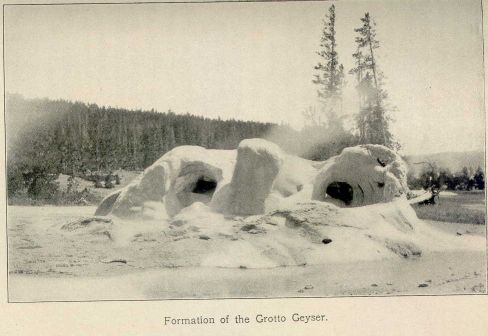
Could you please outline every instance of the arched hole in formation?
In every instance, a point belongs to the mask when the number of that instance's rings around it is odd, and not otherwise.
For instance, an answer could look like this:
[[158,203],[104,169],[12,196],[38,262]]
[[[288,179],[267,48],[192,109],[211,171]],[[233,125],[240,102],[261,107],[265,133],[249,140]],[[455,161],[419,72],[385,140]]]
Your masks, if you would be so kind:
[[203,194],[207,195],[211,197],[213,194],[217,186],[217,182],[211,179],[210,179],[203,176],[196,181],[195,185],[192,190],[192,193],[201,194]]
[[209,176],[203,175],[198,175],[196,176],[186,176],[180,177],[182,186],[178,188],[179,190],[176,195],[180,203],[181,207],[186,207],[196,202],[200,202],[206,204],[210,202],[216,189],[217,185],[217,181]]
[[353,200],[353,190],[352,186],[345,182],[333,182],[328,185],[326,189],[326,193],[329,197],[340,200],[346,205],[350,205]]

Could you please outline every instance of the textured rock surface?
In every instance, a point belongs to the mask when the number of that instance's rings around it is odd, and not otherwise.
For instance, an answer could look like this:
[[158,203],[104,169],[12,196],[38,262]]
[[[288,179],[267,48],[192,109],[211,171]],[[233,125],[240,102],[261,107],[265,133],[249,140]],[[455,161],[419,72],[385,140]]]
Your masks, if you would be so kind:
[[[195,146],[182,146],[170,151],[148,168],[124,189],[108,196],[104,199],[96,211],[96,215],[105,215],[112,214],[123,218],[144,217],[151,217],[155,219],[162,219],[173,216],[181,210],[196,201],[208,203],[212,200],[212,195],[219,191],[222,185],[228,184],[231,178],[235,160],[236,151],[216,150],[208,150],[204,148]],[[211,182],[215,184],[213,190],[204,190],[193,193],[199,181]]]
[[261,214],[265,212],[265,202],[269,195],[274,181],[278,174],[282,165],[284,156],[279,147],[264,140],[260,139],[249,139],[241,142],[237,151],[237,160],[232,180],[229,186],[229,195],[227,211],[233,214],[242,215],[248,215]]
[[104,199],[96,211],[96,215],[113,215],[124,218],[134,218],[163,219],[173,217],[182,210],[197,202],[208,204],[213,211],[230,215],[258,215],[289,207],[295,204],[312,200],[330,203],[340,207],[353,207],[393,201],[406,195],[408,190],[406,182],[406,165],[396,153],[380,145],[364,145],[344,149],[341,154],[323,162],[314,162],[286,154],[278,146],[263,139],[246,139],[240,143],[237,150],[208,150],[202,147],[190,146],[178,147],[169,152],[147,169],[127,187],[110,195]]
[[343,192],[349,195],[346,201],[336,198],[334,202],[340,206],[360,206],[391,201],[397,197],[405,195],[408,191],[406,180],[407,170],[406,165],[399,155],[388,149],[379,145],[363,145],[344,149],[340,155],[328,160],[317,176],[314,182],[313,199],[323,201],[331,201],[332,196],[326,191],[334,184],[339,183],[339,187],[351,189]]

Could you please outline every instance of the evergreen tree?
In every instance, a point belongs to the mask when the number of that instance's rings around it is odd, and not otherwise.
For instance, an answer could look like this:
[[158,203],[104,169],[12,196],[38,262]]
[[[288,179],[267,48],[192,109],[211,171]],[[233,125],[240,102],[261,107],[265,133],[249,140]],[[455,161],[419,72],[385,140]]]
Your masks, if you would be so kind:
[[314,68],[317,72],[312,82],[318,86],[317,94],[321,104],[321,108],[309,107],[303,114],[307,122],[306,126],[302,130],[300,136],[304,137],[302,142],[307,144],[308,151],[302,155],[308,159],[317,160],[323,160],[340,153],[343,148],[357,144],[357,141],[353,135],[344,128],[342,110],[342,91],[345,84],[344,73],[344,67],[339,61],[337,49],[336,32],[335,26],[336,22],[335,6],[331,4],[323,22],[323,28],[320,43],[320,49],[317,53],[320,58],[320,60]]
[[356,52],[352,55],[355,60],[355,67],[348,72],[356,76],[357,84],[356,88],[359,96],[359,111],[356,117],[356,125],[359,135],[359,139],[360,143],[367,143],[380,144],[395,149],[399,147],[389,130],[389,124],[390,120],[387,114],[387,105],[385,101],[387,94],[383,87],[383,76],[378,67],[375,52],[379,47],[379,42],[376,38],[376,25],[369,13],[365,13],[364,17],[361,18],[362,26],[354,30],[359,34],[355,40],[357,47]]
[[313,83],[319,85],[318,96],[324,104],[326,116],[329,118],[337,118],[338,112],[342,110],[342,91],[344,84],[344,69],[343,65],[339,63],[337,49],[335,22],[336,21],[335,6],[331,5],[325,18],[320,45],[321,49],[317,53],[322,60],[314,68],[319,72],[315,76]]

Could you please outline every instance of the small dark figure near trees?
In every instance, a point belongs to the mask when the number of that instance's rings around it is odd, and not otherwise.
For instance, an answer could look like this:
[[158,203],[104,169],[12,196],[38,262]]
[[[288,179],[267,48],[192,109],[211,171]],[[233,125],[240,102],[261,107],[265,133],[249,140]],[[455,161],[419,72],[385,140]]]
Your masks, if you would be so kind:
[[113,177],[112,172],[110,172],[105,178],[105,188],[107,188],[109,189],[114,187],[113,181],[114,179],[114,175]]
[[68,194],[74,191],[75,191],[76,187],[76,183],[75,179],[73,175],[70,175],[67,180],[67,192]]
[[101,178],[98,176],[97,175],[95,182],[95,188],[102,188],[104,187],[102,183]]
[[430,189],[432,196],[428,199],[424,201],[417,203],[420,205],[434,205],[438,203],[439,201],[439,196],[440,190],[436,185],[432,185]]
[[474,178],[474,183],[477,189],[480,190],[484,190],[485,188],[485,180],[484,173],[481,167],[478,167],[474,175],[473,180]]

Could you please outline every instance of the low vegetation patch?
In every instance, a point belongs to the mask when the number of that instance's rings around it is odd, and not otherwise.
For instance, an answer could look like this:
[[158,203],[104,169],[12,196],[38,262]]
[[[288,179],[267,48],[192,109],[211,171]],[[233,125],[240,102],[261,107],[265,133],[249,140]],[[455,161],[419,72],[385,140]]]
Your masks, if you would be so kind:
[[448,196],[444,196],[440,193],[440,198],[438,203],[434,205],[415,205],[413,206],[419,218],[423,219],[448,222],[460,223],[479,224],[484,225],[486,220],[485,195],[483,191],[457,191],[456,195]]

